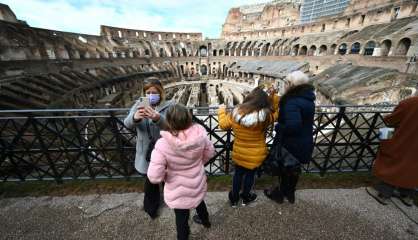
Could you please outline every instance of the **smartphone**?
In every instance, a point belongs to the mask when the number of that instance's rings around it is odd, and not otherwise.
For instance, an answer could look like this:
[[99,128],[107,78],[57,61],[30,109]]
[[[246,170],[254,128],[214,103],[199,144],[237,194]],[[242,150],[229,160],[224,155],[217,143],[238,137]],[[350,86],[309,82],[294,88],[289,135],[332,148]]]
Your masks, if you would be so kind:
[[138,107],[145,107],[150,105],[149,100],[149,98],[147,97],[140,97],[137,101]]

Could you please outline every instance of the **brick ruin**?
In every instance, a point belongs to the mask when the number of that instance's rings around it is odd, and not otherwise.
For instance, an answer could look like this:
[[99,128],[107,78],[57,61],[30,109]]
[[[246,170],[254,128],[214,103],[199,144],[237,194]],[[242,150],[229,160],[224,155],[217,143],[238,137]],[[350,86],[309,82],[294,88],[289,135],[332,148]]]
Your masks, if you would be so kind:
[[0,4],[0,109],[73,108],[127,107],[142,94],[142,80],[149,76],[157,76],[162,80],[168,92],[167,96],[190,106],[215,106],[221,103],[232,105],[241,102],[244,94],[257,84],[274,84],[283,92],[283,78],[292,70],[302,70],[313,76],[318,90],[318,103],[337,103],[370,104],[385,102],[394,103],[415,93],[415,87],[418,82],[416,56],[418,52],[418,19],[417,0],[390,0],[366,1],[352,0],[344,11],[336,15],[321,18],[309,23],[300,24],[301,0],[279,0],[268,3],[232,8],[227,15],[220,39],[204,39],[201,33],[161,32],[101,26],[99,36],[30,27],[26,22],[19,20],[7,5]]

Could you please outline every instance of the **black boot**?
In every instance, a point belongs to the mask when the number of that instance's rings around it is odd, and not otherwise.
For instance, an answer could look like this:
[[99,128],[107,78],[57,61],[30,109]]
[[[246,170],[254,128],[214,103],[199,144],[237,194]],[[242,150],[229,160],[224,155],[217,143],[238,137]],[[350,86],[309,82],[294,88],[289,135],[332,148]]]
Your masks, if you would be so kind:
[[289,202],[289,203],[294,204],[295,202],[295,195],[296,187],[298,182],[300,171],[301,170],[293,170],[286,173],[286,191],[285,196]]
[[158,215],[158,211],[160,204],[160,197],[159,184],[153,184],[148,180],[150,179],[146,178],[144,186],[144,203],[143,201],[144,211],[152,218],[150,219],[155,219]]
[[284,200],[283,195],[278,186],[272,190],[270,189],[265,189],[264,191],[264,195],[268,198],[280,204],[283,203]]

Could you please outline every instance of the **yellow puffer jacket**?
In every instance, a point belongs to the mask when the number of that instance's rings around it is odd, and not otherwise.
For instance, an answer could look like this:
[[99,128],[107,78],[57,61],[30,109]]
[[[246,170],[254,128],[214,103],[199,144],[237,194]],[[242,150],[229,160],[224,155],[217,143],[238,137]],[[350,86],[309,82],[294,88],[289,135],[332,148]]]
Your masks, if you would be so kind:
[[263,110],[249,114],[241,119],[241,124],[238,123],[240,116],[237,109],[235,108],[232,114],[226,112],[225,108],[220,108],[218,112],[219,127],[224,130],[232,129],[235,135],[232,156],[234,163],[240,166],[251,170],[256,168],[261,165],[267,155],[268,151],[266,144],[266,140],[265,136],[267,127],[275,121],[277,114],[273,113],[268,114]]

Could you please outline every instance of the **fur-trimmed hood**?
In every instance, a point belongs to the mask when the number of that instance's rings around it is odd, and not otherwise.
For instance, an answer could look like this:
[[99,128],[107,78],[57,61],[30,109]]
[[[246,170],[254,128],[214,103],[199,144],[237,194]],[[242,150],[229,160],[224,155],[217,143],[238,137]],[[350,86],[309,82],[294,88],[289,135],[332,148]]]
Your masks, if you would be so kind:
[[232,116],[233,116],[234,121],[246,127],[251,127],[266,122],[268,115],[269,117],[270,110],[266,109],[262,109],[258,111],[255,111],[244,116],[241,115],[239,111],[239,107],[235,108],[234,108]]
[[315,101],[316,97],[315,96],[314,90],[315,90],[314,86],[311,84],[301,84],[303,85],[299,85],[290,89],[281,97],[280,102],[280,106],[284,105],[288,99],[295,96],[304,98],[310,101]]

